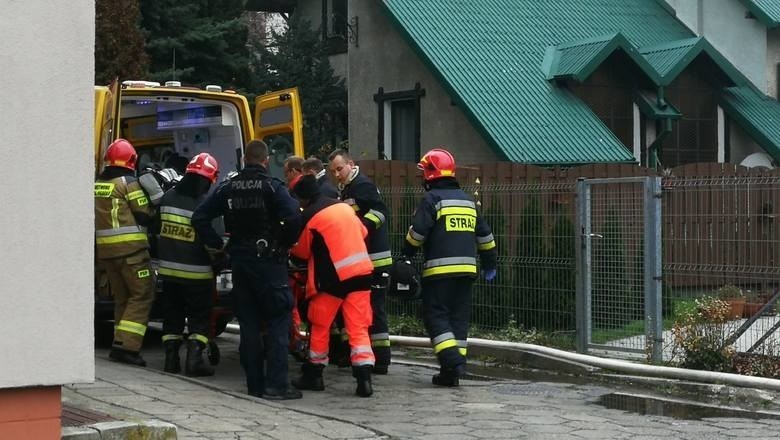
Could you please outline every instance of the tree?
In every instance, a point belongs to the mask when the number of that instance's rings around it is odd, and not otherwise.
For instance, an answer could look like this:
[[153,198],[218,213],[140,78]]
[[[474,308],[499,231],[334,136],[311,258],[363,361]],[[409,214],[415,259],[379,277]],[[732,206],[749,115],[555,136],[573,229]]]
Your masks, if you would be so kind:
[[203,87],[208,84],[219,84],[223,87],[244,90],[249,82],[250,55],[247,45],[247,25],[242,17],[245,2],[241,0],[202,0],[185,2],[170,0],[141,0],[142,27],[146,35],[146,50],[150,60],[150,79],[162,82],[175,79],[187,84]]
[[328,60],[327,47],[320,39],[321,32],[311,29],[311,24],[293,14],[288,22],[288,26],[285,32],[271,32],[271,43],[267,46],[255,46],[255,60],[252,85],[252,91],[265,92],[298,86],[300,92],[304,119],[304,134],[306,153],[322,156],[339,144],[347,135],[347,96],[344,80],[335,76]]
[[138,0],[97,0],[95,6],[96,19],[95,50],[95,84],[109,84],[114,78],[129,79],[140,79],[144,77],[146,72],[148,59],[144,51],[144,37],[139,27],[140,15]]

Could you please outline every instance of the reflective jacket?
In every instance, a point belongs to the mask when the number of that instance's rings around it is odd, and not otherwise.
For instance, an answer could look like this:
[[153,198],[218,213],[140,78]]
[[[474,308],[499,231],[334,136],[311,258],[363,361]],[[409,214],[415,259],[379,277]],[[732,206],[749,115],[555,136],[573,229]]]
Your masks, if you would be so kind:
[[297,244],[292,250],[292,256],[308,260],[308,277],[306,297],[309,297],[319,292],[325,292],[342,298],[351,292],[369,289],[374,266],[368,254],[364,240],[368,231],[355,216],[353,211],[349,206],[334,199],[320,197],[303,211],[304,227]]
[[387,229],[388,219],[388,210],[375,184],[359,172],[359,168],[355,167],[350,181],[341,188],[341,200],[351,206],[369,232],[366,243],[371,259],[375,268],[384,268],[388,269],[392,262]]
[[479,252],[483,269],[496,268],[496,244],[490,228],[480,215],[473,200],[461,190],[454,178],[441,178],[432,182],[429,189],[419,204],[415,212],[412,224],[407,233],[404,248],[404,255],[410,258],[414,255],[419,247],[423,247],[425,260],[422,273],[422,278],[471,275],[476,277],[477,267],[477,252]]
[[184,283],[211,283],[214,276],[211,264],[211,260],[202,243],[191,224],[191,220],[194,210],[205,197],[205,194],[197,197],[181,194],[174,188],[167,191],[160,202],[159,213],[159,225],[158,254],[159,264],[158,273],[162,278]]
[[111,170],[107,168],[94,184],[95,226],[96,254],[97,258],[104,259],[122,257],[149,248],[146,232],[139,225],[139,218],[150,219],[153,211],[147,196],[130,170],[115,169]]

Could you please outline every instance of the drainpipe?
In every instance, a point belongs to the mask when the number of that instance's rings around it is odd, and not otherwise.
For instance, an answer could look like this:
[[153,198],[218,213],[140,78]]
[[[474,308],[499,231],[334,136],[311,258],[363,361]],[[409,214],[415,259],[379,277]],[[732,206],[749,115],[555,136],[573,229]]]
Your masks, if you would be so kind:
[[[671,132],[672,128],[672,121],[670,117],[660,119],[656,123],[656,127],[657,135],[655,139],[648,148],[649,152],[648,163],[648,167],[652,169],[656,169],[658,162],[658,152],[663,141]],[[665,109],[667,106],[664,95],[664,87],[659,85],[657,93],[657,104],[660,109]]]

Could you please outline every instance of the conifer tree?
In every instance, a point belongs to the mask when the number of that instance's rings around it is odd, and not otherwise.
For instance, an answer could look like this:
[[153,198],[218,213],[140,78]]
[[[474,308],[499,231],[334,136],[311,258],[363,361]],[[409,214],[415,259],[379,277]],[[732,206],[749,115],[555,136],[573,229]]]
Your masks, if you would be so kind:
[[264,47],[255,47],[256,60],[252,90],[260,93],[292,87],[299,87],[304,121],[304,138],[307,155],[313,154],[323,156],[347,137],[347,96],[344,80],[335,76],[328,60],[327,45],[320,40],[320,32],[312,29],[310,22],[297,18],[294,13],[288,22],[288,28],[282,32],[272,32],[271,44]]
[[123,79],[141,79],[145,76],[148,60],[144,50],[144,37],[139,27],[140,15],[138,0],[97,0],[95,4],[95,83],[101,85],[107,85],[116,78]]

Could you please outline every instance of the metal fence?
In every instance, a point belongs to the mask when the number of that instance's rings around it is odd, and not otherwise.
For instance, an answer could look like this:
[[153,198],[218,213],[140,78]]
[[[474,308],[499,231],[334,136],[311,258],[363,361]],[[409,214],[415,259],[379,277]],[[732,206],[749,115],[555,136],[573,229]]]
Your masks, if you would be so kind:
[[[661,196],[661,236],[662,296],[657,297],[664,321],[647,323],[646,283],[659,281],[648,278],[642,264],[649,257],[643,236],[646,201],[629,183],[607,185],[594,192],[594,234],[600,235],[593,243],[593,302],[591,306],[591,342],[614,347],[628,347],[637,353],[652,347],[647,341],[648,324],[658,328],[665,360],[671,356],[669,331],[677,313],[701,296],[722,294],[724,286],[735,286],[744,293],[744,304],[731,321],[732,335],[752,317],[751,325],[736,336],[737,351],[761,350],[778,342],[779,319],[774,307],[766,306],[759,317],[756,313],[780,287],[780,230],[777,211],[780,206],[780,173],[757,172],[718,163],[706,166],[686,167],[663,177]],[[481,170],[469,170],[469,178],[461,180],[466,191],[475,195],[483,215],[492,228],[498,247],[498,280],[490,285],[477,280],[473,295],[472,333],[482,336],[507,330],[534,329],[546,336],[544,343],[573,350],[577,341],[576,300],[577,283],[576,232],[577,216],[576,169],[563,172],[530,171],[524,166],[523,178],[495,176],[488,185],[470,176],[479,175]],[[379,163],[388,185],[380,188],[391,212],[390,227],[391,249],[400,251],[414,210],[423,194],[412,169]],[[420,319],[420,303],[388,300],[388,313],[394,317],[407,316],[412,320]],[[591,177],[626,176],[634,172],[624,166],[619,173],[593,167],[583,174]],[[647,170],[636,167],[635,176],[648,175]],[[487,170],[500,168],[492,165]]]

